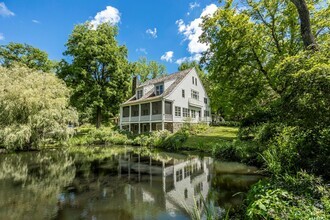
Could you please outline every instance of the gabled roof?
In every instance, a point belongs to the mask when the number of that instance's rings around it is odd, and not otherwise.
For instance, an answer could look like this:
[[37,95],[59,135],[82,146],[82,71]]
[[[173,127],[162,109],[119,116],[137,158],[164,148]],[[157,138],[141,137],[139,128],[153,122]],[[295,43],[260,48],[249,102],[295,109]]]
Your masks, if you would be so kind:
[[170,94],[185,77],[193,68],[192,68],[173,73],[167,76],[162,77],[149,80],[139,85],[138,85],[137,89],[142,88],[142,87],[156,84],[168,81],[174,81],[163,93],[163,94],[156,96],[154,92],[154,87],[149,91],[146,92],[140,99],[136,99],[135,95],[125,102],[122,104],[126,104],[137,103],[143,101],[150,101],[154,99],[158,99],[162,97],[165,97]]

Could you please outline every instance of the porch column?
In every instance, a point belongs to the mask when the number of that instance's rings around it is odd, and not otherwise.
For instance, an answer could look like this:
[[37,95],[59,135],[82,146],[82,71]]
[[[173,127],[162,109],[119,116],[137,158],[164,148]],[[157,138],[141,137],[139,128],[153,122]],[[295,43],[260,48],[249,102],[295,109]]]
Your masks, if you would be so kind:
[[164,130],[164,126],[165,114],[165,102],[163,98],[162,103],[162,130]]
[[[129,122],[131,122],[131,106],[129,106]],[[131,133],[131,123],[129,123],[129,130]]]
[[141,114],[141,104],[139,104],[139,116],[138,121],[139,119],[138,127],[139,125],[138,130],[138,134],[142,133],[141,132],[141,126],[140,122]]
[[152,132],[152,122],[151,124],[152,118],[152,102],[149,103],[150,107],[149,105],[150,109],[150,110],[149,114],[150,113],[149,117],[150,125],[150,129],[149,127],[150,130],[148,131]]
[[119,123],[120,127],[120,130],[122,130],[122,122],[123,112],[123,108],[121,105],[120,110],[120,115],[119,119],[120,119]]

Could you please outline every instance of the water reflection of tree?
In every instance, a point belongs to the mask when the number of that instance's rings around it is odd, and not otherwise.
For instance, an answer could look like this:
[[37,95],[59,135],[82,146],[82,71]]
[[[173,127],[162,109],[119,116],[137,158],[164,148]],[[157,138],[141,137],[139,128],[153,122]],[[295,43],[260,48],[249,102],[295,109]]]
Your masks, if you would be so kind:
[[46,153],[41,152],[39,153],[26,153],[1,156],[0,161],[0,219],[23,219],[27,217],[30,219],[40,219],[51,218],[56,214],[58,207],[57,208],[58,196],[61,191],[61,189],[71,183],[75,175],[75,169],[73,165],[73,160],[63,153],[58,152]]

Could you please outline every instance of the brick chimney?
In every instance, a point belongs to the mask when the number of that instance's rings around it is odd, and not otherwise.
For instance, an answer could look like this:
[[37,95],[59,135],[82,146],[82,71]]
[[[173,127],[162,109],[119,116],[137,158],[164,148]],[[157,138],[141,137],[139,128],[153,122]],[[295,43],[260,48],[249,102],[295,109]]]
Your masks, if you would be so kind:
[[134,76],[132,80],[132,95],[133,97],[136,93],[136,88],[138,87],[139,83],[138,77],[136,76]]

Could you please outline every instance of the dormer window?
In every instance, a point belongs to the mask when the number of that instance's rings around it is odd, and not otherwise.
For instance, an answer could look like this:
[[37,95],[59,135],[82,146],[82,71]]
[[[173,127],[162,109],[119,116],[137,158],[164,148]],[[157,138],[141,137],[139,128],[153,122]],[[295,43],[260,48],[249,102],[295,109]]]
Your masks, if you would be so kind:
[[158,84],[160,85],[156,85],[156,87],[155,92],[156,96],[161,95],[164,91],[164,85],[162,84]]
[[143,94],[143,90],[138,90],[137,93],[137,99],[138,99],[142,98]]

